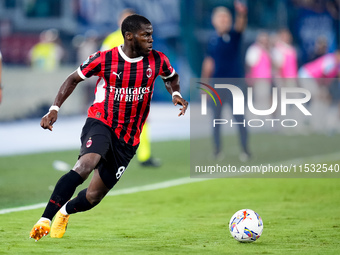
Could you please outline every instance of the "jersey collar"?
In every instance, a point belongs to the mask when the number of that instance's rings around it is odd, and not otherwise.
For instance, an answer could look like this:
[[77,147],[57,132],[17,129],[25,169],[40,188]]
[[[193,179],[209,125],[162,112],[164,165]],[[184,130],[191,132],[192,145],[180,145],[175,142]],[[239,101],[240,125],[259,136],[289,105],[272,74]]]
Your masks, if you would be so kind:
[[142,56],[135,58],[130,58],[123,52],[122,48],[123,44],[119,46],[118,45],[118,49],[119,53],[125,61],[132,63],[135,63],[143,59],[143,56]]

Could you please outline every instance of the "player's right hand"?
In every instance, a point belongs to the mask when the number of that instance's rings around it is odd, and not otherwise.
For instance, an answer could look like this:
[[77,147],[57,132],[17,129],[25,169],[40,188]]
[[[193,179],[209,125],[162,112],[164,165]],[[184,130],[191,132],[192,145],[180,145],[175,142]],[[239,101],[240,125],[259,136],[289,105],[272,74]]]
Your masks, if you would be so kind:
[[58,112],[56,110],[52,110],[47,113],[47,114],[42,117],[40,124],[43,129],[49,129],[51,132],[53,128],[53,125],[56,121],[58,116]]

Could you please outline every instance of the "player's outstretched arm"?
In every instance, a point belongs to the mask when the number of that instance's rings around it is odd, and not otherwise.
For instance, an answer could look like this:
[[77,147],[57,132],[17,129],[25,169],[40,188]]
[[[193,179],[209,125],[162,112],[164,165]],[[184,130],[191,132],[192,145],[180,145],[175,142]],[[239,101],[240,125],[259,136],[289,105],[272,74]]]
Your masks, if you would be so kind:
[[184,107],[180,108],[180,112],[178,116],[184,115],[186,111],[188,106],[188,102],[184,99],[182,97],[180,93],[179,76],[176,72],[171,78],[163,80],[167,90],[172,96],[172,100],[175,106],[178,104],[183,106]]
[[56,122],[58,115],[58,110],[64,102],[69,96],[73,91],[79,82],[83,81],[83,79],[78,75],[77,71],[75,71],[68,76],[60,88],[58,93],[52,106],[49,111],[46,115],[42,117],[41,122],[40,124],[43,129],[49,129],[51,132],[53,128],[53,124]]

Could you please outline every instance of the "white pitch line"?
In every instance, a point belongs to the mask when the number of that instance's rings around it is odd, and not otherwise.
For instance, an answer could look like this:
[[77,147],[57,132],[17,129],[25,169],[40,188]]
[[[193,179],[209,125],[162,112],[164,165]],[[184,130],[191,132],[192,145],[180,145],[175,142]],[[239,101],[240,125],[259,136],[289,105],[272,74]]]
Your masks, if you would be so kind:
[[[185,184],[203,181],[208,179],[197,178],[183,177],[185,178],[181,178],[157,183],[134,187],[116,190],[113,190],[108,193],[107,196],[116,196],[120,195],[136,193],[144,191],[148,191],[166,188]],[[40,203],[38,204],[31,205],[27,206],[24,206],[13,208],[4,209],[0,210],[0,214],[6,214],[14,212],[18,212],[36,209],[43,208],[45,207],[47,203]]]
[[47,203],[41,203],[32,205],[26,206],[24,206],[13,208],[4,209],[0,210],[0,214],[5,214],[15,212],[17,212],[31,210],[45,207]]

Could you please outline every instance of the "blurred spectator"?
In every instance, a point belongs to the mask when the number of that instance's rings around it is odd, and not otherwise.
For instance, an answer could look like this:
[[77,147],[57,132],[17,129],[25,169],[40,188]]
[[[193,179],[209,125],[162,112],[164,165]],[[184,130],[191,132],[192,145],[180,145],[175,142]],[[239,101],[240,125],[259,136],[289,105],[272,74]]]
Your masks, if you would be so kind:
[[118,29],[112,33],[107,36],[104,40],[101,47],[101,51],[107,50],[120,45],[124,43],[124,41],[121,30],[121,25],[123,21],[126,17],[135,13],[134,10],[130,9],[124,9],[121,13],[119,17],[118,24]]
[[[295,48],[292,44],[292,36],[289,30],[285,28],[279,30],[276,36],[275,36],[273,48],[271,53],[273,68],[273,75],[275,79],[273,81],[275,86],[279,88],[286,87],[297,87],[297,77],[298,67],[297,52]],[[296,119],[300,119],[299,114],[299,108],[289,106],[290,108],[288,115],[289,118]],[[279,103],[276,113],[280,111],[281,106]],[[291,97],[295,97],[295,95],[291,95]],[[287,132],[287,130],[284,131]]]
[[[236,14],[236,19],[233,27],[233,20],[230,10],[222,6],[214,8],[212,15],[212,24],[215,29],[215,34],[210,39],[207,55],[204,60],[202,66],[202,78],[241,78],[243,74],[241,62],[241,55],[240,51],[242,34],[246,27],[247,23],[247,7],[239,1],[235,1],[234,3]],[[240,136],[240,141],[242,149],[240,156],[240,161],[247,161],[250,156],[247,143],[248,143],[248,133],[246,127],[238,124]],[[213,129],[214,155],[216,159],[221,160],[225,157],[221,147],[221,134],[220,125],[218,125]],[[232,108],[233,100],[230,91],[226,92],[220,93],[222,101],[228,103]],[[213,106],[214,114],[213,119],[220,119],[222,114],[222,106],[218,103],[217,106]],[[244,116],[240,115],[233,115],[237,122],[244,122]]]
[[254,105],[257,109],[261,110],[265,110],[270,109],[271,105],[271,93],[272,69],[270,53],[270,42],[268,33],[264,32],[260,32],[257,36],[256,41],[248,49],[246,53],[246,64],[248,71],[246,76],[249,80],[248,85],[253,86],[254,100]]
[[245,29],[247,22],[247,8],[240,2],[235,0],[235,8],[237,13],[234,27],[233,24],[233,20],[231,12],[225,7],[217,7],[213,10],[212,17],[212,23],[215,29],[215,34],[210,38],[207,52],[208,56],[204,59],[202,69],[202,78],[241,78],[243,75],[241,63],[240,49],[241,47],[241,40],[242,34]]
[[329,53],[322,56],[313,61],[310,62],[302,66],[299,71],[299,78],[311,78],[315,79],[324,78],[334,78],[338,75],[340,62],[340,48],[333,53]]
[[2,55],[0,50],[0,105],[2,101]]
[[326,38],[323,36],[318,36],[316,40],[313,54],[311,58],[311,60],[314,60],[328,53],[328,43],[327,38]]
[[292,44],[292,35],[288,29],[281,29],[278,33],[277,39],[276,39],[272,53],[273,63],[275,71],[275,77],[280,78],[297,78],[297,71],[298,67],[297,62],[297,53],[295,48]]
[[84,36],[80,35],[75,36],[72,41],[73,46],[78,49],[77,50],[77,63],[81,63],[87,59],[87,58],[98,50],[99,45],[97,32],[94,30],[88,30],[85,34]]
[[[73,38],[72,43],[72,44],[77,50],[77,63],[83,63],[89,56],[98,51],[99,45],[97,33],[95,30],[88,30],[83,37],[83,35],[77,35]],[[83,87],[85,87],[85,92],[86,90],[84,102],[86,106],[85,105],[84,109],[87,109],[89,105],[91,105],[94,99],[93,91],[93,87],[96,82],[96,77],[92,77],[83,81]]]
[[327,41],[328,48],[326,52],[333,52],[336,48],[336,38],[335,21],[330,12],[329,11],[329,1],[323,0],[293,0],[294,4],[299,7],[298,14],[296,21],[294,22],[296,26],[299,46],[302,54],[302,64],[309,62],[313,59],[316,44],[318,37],[323,36]]
[[276,79],[274,79],[275,87],[296,87],[297,85],[296,81],[298,68],[297,52],[295,48],[292,44],[292,35],[288,29],[284,28],[279,31],[273,47],[272,52],[273,74]]
[[63,50],[61,46],[60,46],[58,42],[59,36],[59,32],[55,29],[44,30],[40,35],[40,42],[35,45],[29,52],[29,56],[32,67],[38,69],[48,71],[54,70],[59,67],[63,54]]
[[322,131],[324,128],[323,123],[325,123],[324,117],[329,109],[325,108],[328,102],[329,96],[329,87],[332,81],[332,78],[336,78],[339,74],[340,68],[340,48],[333,53],[326,54],[302,66],[299,70],[298,77],[304,79],[299,79],[300,86],[305,88],[311,92],[312,99],[309,108],[311,113],[313,114],[312,123],[311,123],[314,130],[318,131]]

